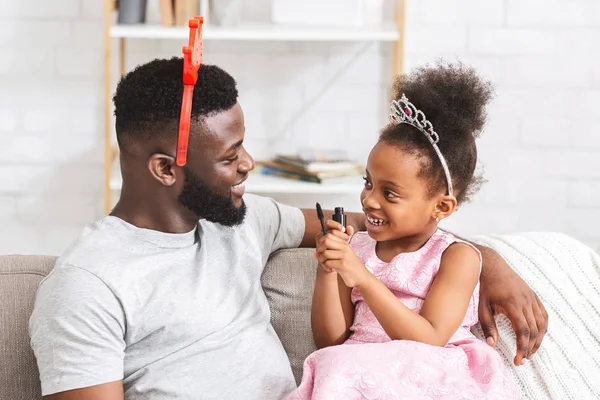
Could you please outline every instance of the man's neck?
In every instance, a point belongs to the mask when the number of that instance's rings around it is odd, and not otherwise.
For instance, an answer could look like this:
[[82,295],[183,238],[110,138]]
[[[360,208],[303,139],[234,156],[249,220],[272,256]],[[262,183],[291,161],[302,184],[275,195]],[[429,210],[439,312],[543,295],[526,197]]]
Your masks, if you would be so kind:
[[195,216],[176,201],[170,201],[156,197],[149,196],[143,199],[138,196],[130,195],[124,187],[121,192],[121,197],[110,214],[140,228],[149,229],[167,233],[187,233],[194,229],[197,225],[199,218]]

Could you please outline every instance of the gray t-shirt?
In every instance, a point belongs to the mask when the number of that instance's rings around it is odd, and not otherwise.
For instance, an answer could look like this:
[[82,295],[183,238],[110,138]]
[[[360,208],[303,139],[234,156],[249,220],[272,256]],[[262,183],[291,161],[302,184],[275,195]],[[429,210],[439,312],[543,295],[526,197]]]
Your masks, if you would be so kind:
[[89,226],[58,261],[52,272],[40,285],[29,327],[32,347],[37,359],[44,395],[120,380],[124,382],[125,399],[279,399],[294,388],[295,384],[288,358],[270,322],[270,310],[260,279],[269,254],[277,249],[299,246],[305,227],[302,211],[262,197],[246,194],[247,214],[244,223],[236,227],[226,227],[201,220],[194,231],[183,234],[169,234],[135,227],[116,217],[108,216]]

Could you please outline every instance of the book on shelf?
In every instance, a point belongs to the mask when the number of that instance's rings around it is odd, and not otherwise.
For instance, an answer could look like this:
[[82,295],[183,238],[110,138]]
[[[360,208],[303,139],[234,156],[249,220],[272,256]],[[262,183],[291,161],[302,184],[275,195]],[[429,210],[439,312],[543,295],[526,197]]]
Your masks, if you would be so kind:
[[200,14],[200,0],[174,0],[173,11],[173,18],[175,26],[187,26],[189,19],[193,18]]
[[344,161],[344,164],[335,166],[323,165],[323,168],[317,169],[314,164],[308,169],[300,163],[291,163],[283,162],[277,157],[273,160],[261,161],[257,162],[257,166],[258,172],[264,175],[276,176],[284,178],[316,183],[323,183],[346,182],[350,180],[354,180],[364,172],[364,168],[360,165],[349,161]]
[[338,149],[325,149],[301,148],[294,154],[278,154],[274,157],[274,161],[283,165],[289,165],[301,168],[306,171],[311,172],[351,170],[357,167],[357,163],[348,157],[346,151]]
[[175,21],[175,15],[174,17],[175,7],[175,0],[159,0],[160,17],[161,25],[166,26],[173,26]]
[[308,172],[338,171],[347,170],[356,168],[357,164],[355,162],[345,159],[343,159],[328,161],[323,160],[319,161],[313,161],[307,160],[295,155],[279,155],[274,158],[274,161],[282,165],[287,165],[300,168]]
[[330,149],[318,148],[306,147],[298,149],[296,153],[292,155],[301,159],[306,162],[330,162],[351,161],[346,151],[342,149]]
[[257,173],[266,176],[270,176],[287,179],[289,180],[305,182],[317,184],[353,184],[358,182],[358,175],[346,175],[335,177],[325,177],[325,178],[314,175],[309,175],[289,172],[266,166],[259,166]]

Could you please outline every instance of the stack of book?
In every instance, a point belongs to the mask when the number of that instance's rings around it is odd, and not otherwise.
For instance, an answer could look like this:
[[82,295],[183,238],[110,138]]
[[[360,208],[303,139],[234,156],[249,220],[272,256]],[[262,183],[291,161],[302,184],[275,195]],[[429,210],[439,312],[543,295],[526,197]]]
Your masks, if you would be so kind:
[[188,20],[198,15],[205,15],[201,6],[201,4],[208,2],[208,0],[159,0],[160,18],[161,24],[165,26],[188,26]]
[[321,155],[316,158],[314,153],[311,154],[278,155],[271,160],[257,162],[257,169],[261,174],[266,175],[308,182],[319,183],[341,183],[356,179],[364,174],[364,167],[356,162],[348,159],[344,156],[325,156]]

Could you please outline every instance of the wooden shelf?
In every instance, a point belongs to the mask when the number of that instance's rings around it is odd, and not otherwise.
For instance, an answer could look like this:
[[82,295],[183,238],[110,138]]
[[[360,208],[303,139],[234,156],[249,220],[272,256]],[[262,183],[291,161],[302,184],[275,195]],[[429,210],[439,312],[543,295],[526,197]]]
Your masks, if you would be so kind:
[[[403,58],[404,0],[397,0],[397,10],[395,22],[378,26],[350,27],[328,26],[277,25],[271,24],[254,25],[244,24],[234,27],[220,27],[207,24],[203,26],[203,39],[220,41],[289,42],[393,42],[394,53],[393,60],[393,74],[400,75],[403,71]],[[107,214],[113,205],[112,197],[121,190],[121,178],[119,170],[115,168],[115,153],[112,149],[113,145],[112,118],[112,106],[111,99],[113,91],[111,75],[113,52],[118,54],[119,75],[124,75],[126,71],[126,39],[178,39],[182,45],[186,44],[189,36],[188,27],[168,27],[160,25],[143,24],[133,25],[114,25],[115,0],[104,0],[104,45],[104,145],[105,151],[104,170],[104,209]],[[360,192],[363,183],[359,176],[356,182],[334,184],[317,184],[301,182],[274,177],[253,174],[247,182],[247,191],[253,193],[336,194],[354,194]],[[207,8],[202,15],[211,15]],[[119,39],[114,41],[110,38]]]
[[[393,42],[399,40],[399,33],[397,27],[391,23],[383,26],[349,27],[307,26],[257,25],[244,25],[237,27],[217,27],[208,25],[203,28],[203,39],[210,40],[255,41],[330,41],[334,42],[357,41],[374,41]],[[110,27],[110,37],[117,38],[160,39],[188,39],[189,31],[188,27],[168,27],[160,25],[152,25],[140,24],[138,25],[115,25]]]
[[364,184],[362,177],[358,176],[344,179],[338,183],[324,183],[320,184],[262,175],[257,174],[250,174],[246,183],[246,191],[252,193],[279,193],[302,194],[359,194]]
[[[324,183],[322,184],[298,181],[275,177],[261,175],[257,173],[251,173],[246,182],[246,192],[250,193],[261,194],[270,193],[279,194],[358,194],[362,190],[364,183],[361,176],[351,177],[339,183]],[[121,177],[119,172],[115,171],[112,175],[110,186],[111,191],[115,193],[119,192],[121,188]]]

